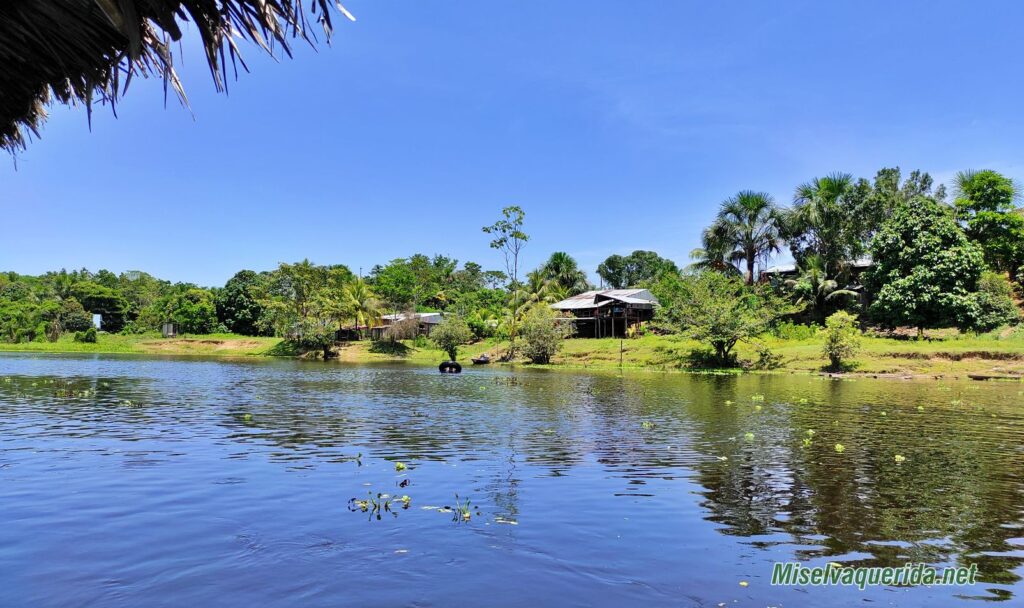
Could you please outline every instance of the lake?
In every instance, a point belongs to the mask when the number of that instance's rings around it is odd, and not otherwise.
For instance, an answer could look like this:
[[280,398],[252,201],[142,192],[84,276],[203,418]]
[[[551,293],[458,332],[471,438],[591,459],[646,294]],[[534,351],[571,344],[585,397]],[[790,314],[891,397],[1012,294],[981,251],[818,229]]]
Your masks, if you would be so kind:
[[[1021,384],[823,378],[799,375],[718,376],[472,368],[457,376],[412,366],[350,366],[290,360],[241,361],[79,356],[0,356],[0,606],[124,606],[846,606],[865,601],[897,606],[971,606],[988,599],[1021,605],[1024,568],[1024,401]],[[769,585],[773,563],[794,560],[813,565],[978,564],[979,584],[959,587],[782,587]]]

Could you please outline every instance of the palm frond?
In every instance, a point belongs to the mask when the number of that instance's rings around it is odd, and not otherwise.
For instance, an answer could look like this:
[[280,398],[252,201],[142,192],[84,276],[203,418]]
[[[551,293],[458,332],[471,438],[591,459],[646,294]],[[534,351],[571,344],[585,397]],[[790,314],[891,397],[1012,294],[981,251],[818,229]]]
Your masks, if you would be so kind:
[[[95,100],[114,108],[134,77],[158,77],[164,80],[165,101],[169,88],[187,106],[183,84],[175,73],[172,43],[182,38],[182,23],[190,22],[196,26],[217,91],[228,88],[224,72],[230,66],[236,76],[239,64],[246,70],[236,41],[245,39],[272,54],[278,48],[290,57],[292,40],[301,39],[313,44],[317,42],[309,21],[317,22],[329,40],[333,32],[329,0],[20,0],[0,3],[0,148],[13,151],[24,148],[32,136],[39,137],[49,103],[82,104],[90,115]],[[347,18],[355,20],[339,3],[337,7]]]

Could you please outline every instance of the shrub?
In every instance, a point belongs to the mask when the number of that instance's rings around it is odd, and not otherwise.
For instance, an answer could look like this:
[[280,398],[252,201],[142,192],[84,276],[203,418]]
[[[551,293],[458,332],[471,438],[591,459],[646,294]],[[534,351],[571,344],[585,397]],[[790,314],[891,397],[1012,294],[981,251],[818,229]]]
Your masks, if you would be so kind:
[[430,340],[440,349],[446,352],[450,360],[456,360],[459,346],[466,344],[472,340],[473,334],[465,320],[457,316],[450,316],[445,318],[431,331]]
[[753,367],[759,370],[770,370],[779,368],[782,364],[782,356],[773,352],[766,344],[758,344],[757,349],[758,359],[754,362]]
[[523,340],[523,352],[533,363],[544,364],[548,363],[561,347],[564,339],[571,335],[572,329],[569,323],[561,322],[552,310],[545,305],[535,307],[524,316],[520,330],[520,335]]
[[97,332],[95,327],[90,327],[84,331],[75,332],[74,341],[84,343],[97,343]]
[[790,321],[785,321],[780,323],[774,328],[772,333],[777,337],[784,340],[805,340],[813,338],[818,334],[818,326],[805,324],[794,323]]
[[825,342],[822,353],[829,359],[831,369],[839,370],[849,365],[849,359],[855,356],[860,347],[860,333],[857,323],[857,317],[844,311],[839,311],[827,318],[825,330]]
[[1020,321],[1020,312],[1013,300],[1013,286],[1002,274],[986,271],[982,275],[978,283],[978,292],[974,294],[973,305],[968,308],[966,317],[960,320],[962,326],[981,332],[988,331],[1006,324],[1015,324]]

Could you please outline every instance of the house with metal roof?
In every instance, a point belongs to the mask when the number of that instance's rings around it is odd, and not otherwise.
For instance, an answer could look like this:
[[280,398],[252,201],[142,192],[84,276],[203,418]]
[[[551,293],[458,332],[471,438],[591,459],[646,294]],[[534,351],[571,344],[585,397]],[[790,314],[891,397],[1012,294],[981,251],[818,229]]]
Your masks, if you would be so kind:
[[656,308],[659,304],[656,298],[647,289],[610,289],[584,292],[551,305],[552,308],[566,314],[573,324],[578,337],[625,337],[630,327],[648,322],[652,319]]

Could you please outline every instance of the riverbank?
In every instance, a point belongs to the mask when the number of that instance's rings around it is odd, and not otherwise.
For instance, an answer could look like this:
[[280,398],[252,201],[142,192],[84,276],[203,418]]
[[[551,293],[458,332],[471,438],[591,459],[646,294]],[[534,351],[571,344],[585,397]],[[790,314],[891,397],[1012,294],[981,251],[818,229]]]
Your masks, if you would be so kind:
[[[972,374],[1004,376],[1024,376],[1024,331],[1016,329],[975,336],[949,336],[939,339],[920,341],[871,336],[865,336],[851,373],[860,374],[929,377],[962,377]],[[56,342],[38,342],[15,344],[0,343],[0,352],[79,353],[242,357],[295,356],[300,355],[281,339],[219,334],[163,339],[156,334],[126,335],[101,334],[96,344],[75,342],[68,336]],[[566,339],[562,350],[547,367],[607,369],[623,368],[662,371],[694,371],[689,356],[700,344],[682,337],[652,335],[630,340],[604,339]],[[362,341],[342,344],[336,349],[339,361],[349,363],[405,362],[418,365],[435,365],[446,356],[429,345],[408,342],[396,344]],[[769,348],[777,363],[774,372],[819,373],[827,362],[821,353],[821,338],[789,339],[766,337],[760,343]],[[460,359],[468,364],[470,358],[487,352],[495,358],[507,345],[494,341],[485,341],[461,348]],[[741,343],[737,348],[739,359],[749,367],[759,358],[756,346]]]

